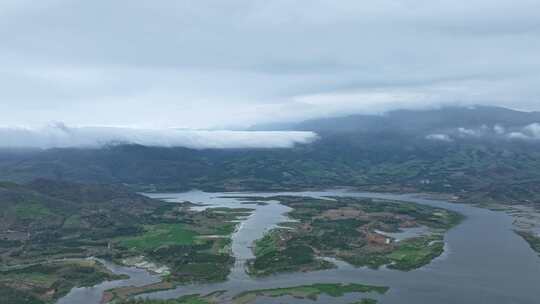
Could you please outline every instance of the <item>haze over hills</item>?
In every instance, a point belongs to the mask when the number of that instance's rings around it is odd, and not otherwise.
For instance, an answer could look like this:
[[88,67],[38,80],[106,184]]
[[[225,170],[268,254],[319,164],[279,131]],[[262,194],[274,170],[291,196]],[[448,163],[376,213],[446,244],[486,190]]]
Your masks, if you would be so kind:
[[497,125],[511,127],[520,127],[530,124],[540,122],[540,112],[524,112],[500,107],[482,106],[460,107],[455,106],[424,110],[393,110],[380,115],[364,115],[360,114],[345,116],[307,120],[298,123],[276,124],[258,125],[251,128],[255,130],[287,130],[308,131],[337,133],[344,132],[371,132],[376,131],[417,132],[421,131],[428,132],[460,128],[476,128],[486,125],[492,126]]
[[[358,115],[307,121],[281,127],[290,130],[316,131],[321,138],[310,144],[300,144],[288,149],[201,149],[150,147],[135,145],[109,145],[102,148],[82,149],[54,149],[17,153],[12,151],[2,153],[0,160],[0,179],[27,183],[37,177],[91,183],[125,183],[137,187],[144,185],[145,190],[160,189],[185,190],[195,188],[215,190],[299,189],[336,186],[371,187],[376,184],[382,190],[404,189],[450,193],[462,193],[464,197],[481,194],[496,199],[508,200],[535,199],[535,186],[540,177],[539,135],[534,124],[540,120],[540,113],[515,111],[503,108],[489,107],[460,108],[454,107],[432,110],[417,111],[407,110],[393,111],[381,116]],[[502,195],[501,186],[507,189]]]
[[264,303],[383,304],[438,303],[538,304],[540,237],[540,0],[489,0],[269,1],[265,0],[173,1],[4,0],[0,2],[0,82],[0,304],[259,304]]

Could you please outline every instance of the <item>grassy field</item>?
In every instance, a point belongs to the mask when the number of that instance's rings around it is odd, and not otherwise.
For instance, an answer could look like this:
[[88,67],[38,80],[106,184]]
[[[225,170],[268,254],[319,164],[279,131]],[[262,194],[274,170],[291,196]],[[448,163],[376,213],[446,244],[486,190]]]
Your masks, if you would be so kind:
[[143,255],[151,261],[168,266],[171,273],[165,277],[165,281],[174,283],[215,282],[225,280],[234,261],[230,251],[231,242],[230,237],[238,223],[232,221],[246,214],[248,209],[239,209],[217,208],[198,212],[188,212],[180,214],[179,223],[175,224],[166,223],[154,225],[147,225],[143,233],[134,237],[123,238],[119,241],[119,245],[128,249],[134,254]]
[[216,303],[207,298],[199,295],[189,295],[177,299],[161,300],[127,300],[118,303],[120,304],[211,304]]
[[[135,294],[156,288],[164,288],[169,289],[181,284],[218,282],[226,280],[234,261],[231,251],[231,236],[238,224],[238,218],[249,215],[252,209],[244,208],[233,209],[229,208],[210,208],[203,211],[190,211],[180,205],[179,208],[165,214],[168,222],[155,225],[146,225],[144,232],[138,235],[117,240],[119,246],[128,249],[120,252],[129,256],[143,256],[146,260],[169,267],[170,274],[166,275],[162,284],[158,286],[144,286],[140,288],[123,288],[110,290],[109,293],[115,295],[121,300],[127,299]],[[169,222],[174,218],[175,224]]]
[[444,243],[441,236],[429,236],[427,237],[421,237],[403,241],[398,248],[387,256],[392,262],[388,267],[391,268],[405,271],[412,270],[424,265],[428,264],[436,257],[440,256],[444,250]]
[[179,298],[175,299],[160,300],[158,299],[129,299],[117,301],[113,303],[120,304],[212,304],[223,303],[219,298],[227,291],[219,290],[206,295],[195,294],[183,296]]
[[368,298],[365,298],[357,302],[351,303],[349,304],[377,304],[378,302],[377,300]]
[[28,203],[30,204],[20,205],[16,205],[14,209],[15,213],[16,216],[21,218],[22,219],[32,219],[36,218],[49,216],[53,214],[49,209],[37,203]]
[[180,224],[159,224],[157,225],[145,226],[145,232],[140,236],[125,238],[120,241],[120,245],[132,249],[146,250],[156,248],[160,246],[171,245],[192,245],[196,239],[196,233],[186,229]]
[[311,299],[316,300],[321,295],[327,295],[333,297],[340,297],[346,294],[353,293],[376,293],[383,294],[388,291],[388,287],[372,286],[352,283],[350,284],[317,284],[283,288],[256,290],[244,292],[237,295],[233,298],[233,304],[246,304],[255,303],[258,297],[272,297],[276,298],[286,296],[290,296],[302,299]]

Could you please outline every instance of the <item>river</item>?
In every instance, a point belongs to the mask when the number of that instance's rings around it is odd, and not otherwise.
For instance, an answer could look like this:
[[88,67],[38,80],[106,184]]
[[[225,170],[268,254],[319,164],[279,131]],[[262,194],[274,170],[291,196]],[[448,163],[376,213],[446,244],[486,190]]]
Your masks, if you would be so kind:
[[[145,296],[159,299],[173,298],[188,294],[199,293],[203,294],[226,289],[230,295],[247,290],[293,286],[317,283],[351,282],[389,286],[390,290],[386,295],[376,297],[386,304],[430,303],[452,304],[456,303],[493,304],[540,304],[540,259],[519,236],[513,232],[512,217],[505,213],[437,200],[427,199],[412,195],[405,195],[353,192],[342,190],[330,190],[310,192],[248,193],[209,193],[198,191],[179,193],[148,194],[148,196],[172,202],[187,201],[206,204],[193,208],[202,209],[211,207],[254,208],[253,214],[241,223],[239,228],[233,236],[233,252],[237,260],[232,272],[227,281],[222,283],[184,286],[171,290],[153,293]],[[337,196],[369,197],[414,202],[460,212],[467,217],[465,221],[448,232],[445,238],[445,253],[430,264],[414,271],[406,272],[385,269],[375,270],[354,267],[340,262],[337,269],[303,273],[282,274],[264,278],[251,278],[244,273],[244,262],[253,256],[249,246],[267,231],[287,219],[286,214],[289,208],[274,201],[266,205],[246,205],[233,196],[270,196],[291,195],[316,197]],[[76,288],[58,303],[79,303],[83,304],[100,303],[98,295],[103,289],[98,286],[91,288]],[[340,299],[321,297],[319,303],[345,303],[355,299],[350,296]],[[314,303],[309,301],[290,298],[287,303]],[[279,303],[274,299],[262,299],[260,303]],[[114,286],[126,286],[125,282]]]

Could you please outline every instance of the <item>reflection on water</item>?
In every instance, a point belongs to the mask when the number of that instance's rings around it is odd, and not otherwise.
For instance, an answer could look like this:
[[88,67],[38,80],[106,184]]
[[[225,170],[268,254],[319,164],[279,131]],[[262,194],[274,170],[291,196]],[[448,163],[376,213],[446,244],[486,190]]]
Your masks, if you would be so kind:
[[[197,191],[182,193],[152,194],[148,196],[174,202],[188,201],[210,205],[194,207],[199,210],[210,207],[255,208],[254,213],[244,221],[233,237],[233,251],[238,260],[227,282],[212,284],[183,286],[173,290],[163,291],[145,295],[151,298],[173,298],[188,294],[199,293],[203,294],[218,290],[228,290],[229,295],[248,290],[292,286],[319,283],[351,282],[389,286],[391,290],[381,298],[385,304],[402,303],[482,303],[497,304],[518,303],[537,304],[540,292],[537,286],[540,281],[540,260],[524,241],[512,231],[512,219],[507,214],[469,206],[426,199],[408,195],[397,195],[370,193],[349,192],[345,190],[332,190],[330,191],[263,193],[208,193]],[[406,272],[385,269],[373,270],[362,268],[355,268],[345,263],[339,263],[337,269],[303,273],[282,274],[264,278],[249,278],[244,271],[244,260],[253,257],[249,246],[267,231],[286,219],[285,213],[290,209],[275,202],[262,206],[254,204],[246,205],[240,200],[231,196],[249,196],[299,195],[312,197],[341,196],[367,197],[408,201],[453,210],[462,213],[468,217],[462,224],[448,232],[446,239],[445,254],[428,265],[417,270]],[[318,303],[340,303],[344,299],[327,298],[322,297]],[[290,298],[285,303],[303,303],[306,301]],[[263,299],[260,303],[280,303],[275,299]],[[73,301],[61,303],[97,303],[90,301]]]

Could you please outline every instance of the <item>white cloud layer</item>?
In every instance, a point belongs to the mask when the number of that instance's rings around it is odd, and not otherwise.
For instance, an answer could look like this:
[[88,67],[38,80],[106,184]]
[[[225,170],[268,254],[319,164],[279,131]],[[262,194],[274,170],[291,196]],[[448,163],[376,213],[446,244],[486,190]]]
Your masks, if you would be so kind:
[[0,3],[0,123],[7,125],[42,125],[52,121],[63,121],[70,125],[126,125],[144,128],[214,128],[280,121],[287,121],[341,114],[379,112],[394,108],[431,107],[447,104],[489,104],[540,111],[540,17],[540,0],[382,0],[374,1],[340,0],[289,1],[281,0],[230,0],[226,1],[174,0],[117,0],[5,0]]
[[441,141],[447,142],[451,142],[453,141],[451,137],[449,135],[445,134],[430,134],[426,136],[426,139],[430,140]]
[[0,128],[0,148],[10,148],[14,147],[27,148],[41,148],[98,147],[109,144],[124,143],[138,144],[148,146],[173,147],[184,147],[198,149],[217,148],[221,149],[238,148],[290,148],[297,144],[306,144],[317,140],[317,134],[310,132],[259,132],[237,131],[196,131],[190,130],[156,129],[117,128],[105,127],[83,127],[71,128],[59,123],[42,128]]
[[451,142],[456,138],[476,138],[481,139],[486,137],[502,140],[506,139],[521,140],[531,140],[533,141],[540,140],[540,123],[533,123],[528,125],[520,127],[513,127],[509,130],[504,126],[497,124],[491,127],[484,125],[474,128],[466,128],[462,127],[442,133],[436,133],[427,135],[425,138],[429,140],[433,140]]
[[524,127],[521,131],[513,132],[508,133],[508,137],[513,139],[534,140],[540,140],[540,123],[534,123]]

